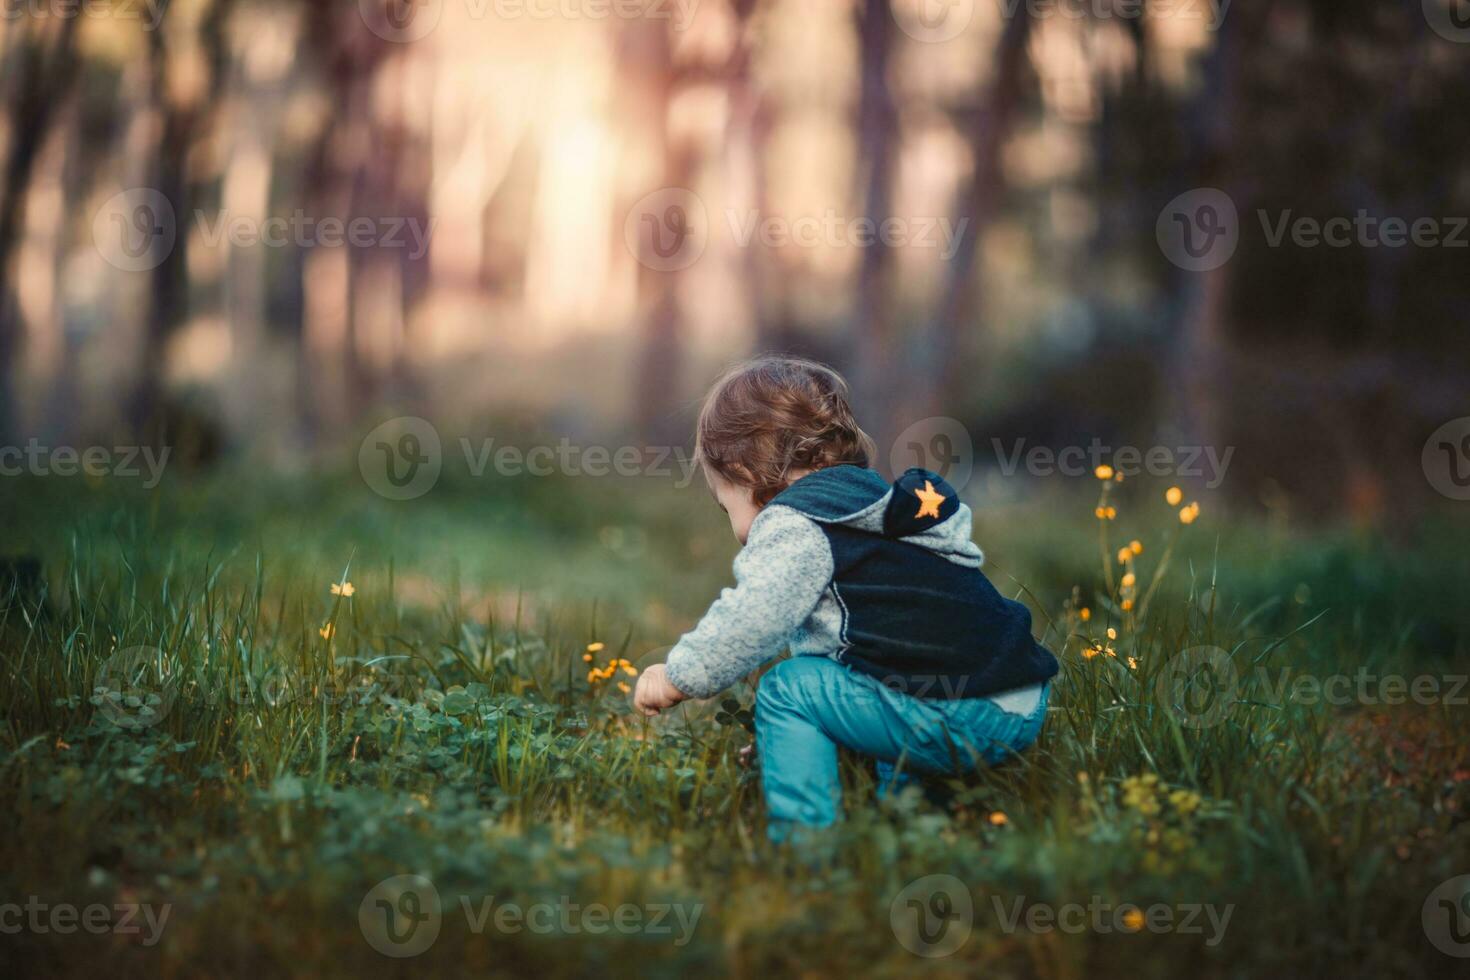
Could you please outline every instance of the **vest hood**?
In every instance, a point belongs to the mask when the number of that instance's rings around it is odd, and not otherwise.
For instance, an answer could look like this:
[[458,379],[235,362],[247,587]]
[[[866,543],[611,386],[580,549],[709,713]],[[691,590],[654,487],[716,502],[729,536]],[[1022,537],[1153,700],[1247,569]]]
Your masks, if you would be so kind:
[[818,523],[840,525],[922,547],[962,566],[980,568],[985,556],[972,540],[972,520],[970,508],[959,500],[957,492],[938,474],[919,468],[910,468],[891,484],[873,470],[849,464],[820,469],[796,481],[772,500],[770,506],[788,506]]

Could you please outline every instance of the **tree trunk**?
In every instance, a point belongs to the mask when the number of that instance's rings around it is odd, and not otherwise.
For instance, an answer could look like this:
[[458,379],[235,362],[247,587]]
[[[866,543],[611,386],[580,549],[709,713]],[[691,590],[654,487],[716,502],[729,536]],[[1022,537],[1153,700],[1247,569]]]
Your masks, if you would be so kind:
[[[679,271],[655,269],[644,263],[638,269],[638,295],[646,311],[635,376],[635,418],[641,436],[652,445],[682,441],[677,420],[679,374],[682,361],[678,288]],[[629,80],[628,94],[640,110],[654,119],[650,136],[663,147],[663,172],[661,188],[689,188],[693,175],[693,153],[675,144],[668,129],[668,113],[673,87],[671,45],[667,27],[660,21],[633,26],[625,33],[624,68]]]
[[22,331],[17,301],[10,280],[12,259],[18,239],[25,198],[36,157],[43,143],[57,108],[63,104],[76,75],[75,28],[78,17],[48,18],[40,31],[41,36],[23,45],[15,75],[17,79],[13,105],[8,115],[11,148],[3,170],[3,196],[0,200],[0,282],[5,283],[0,295],[0,441],[12,441],[18,424],[11,377],[19,356]]
[[[857,152],[864,183],[863,216],[878,225],[890,216],[894,158],[898,141],[897,113],[886,77],[893,39],[894,21],[889,0],[865,0],[859,10],[857,26],[860,49],[860,92],[857,116]],[[892,351],[893,341],[887,298],[891,252],[879,237],[863,250],[859,274],[853,336],[856,349],[855,394],[867,412],[880,445],[886,445],[897,432],[894,415]]]
[[149,89],[152,106],[163,121],[155,156],[153,188],[169,201],[180,229],[173,247],[151,274],[151,315],[147,318],[137,386],[128,410],[130,428],[135,435],[154,444],[165,444],[171,436],[163,431],[164,374],[168,341],[189,316],[188,236],[185,228],[194,198],[187,167],[188,156],[201,131],[211,124],[224,88],[227,59],[224,30],[235,0],[214,0],[200,26],[200,36],[210,77],[205,94],[194,104],[178,105],[169,96],[169,72],[166,22],[148,34],[151,73]]
[[1021,98],[1032,22],[1023,4],[1006,20],[996,44],[993,75],[988,92],[973,115],[968,131],[973,163],[971,176],[958,194],[951,227],[964,230],[948,263],[936,310],[927,338],[916,346],[917,360],[909,389],[914,419],[943,411],[957,412],[963,396],[960,382],[971,374],[960,337],[967,326],[977,323],[974,299],[979,245],[998,209],[1004,189],[1000,155],[1011,133]]

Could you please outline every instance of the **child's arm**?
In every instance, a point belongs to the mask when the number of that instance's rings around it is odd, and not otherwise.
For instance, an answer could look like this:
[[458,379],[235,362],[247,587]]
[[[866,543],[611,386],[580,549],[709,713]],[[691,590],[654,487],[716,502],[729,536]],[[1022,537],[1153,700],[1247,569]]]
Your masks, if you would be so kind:
[[[814,521],[788,508],[778,506],[765,510],[753,521],[747,543],[733,562],[737,586],[726,589],[693,630],[683,636],[667,658],[666,672],[649,670],[640,678],[638,707],[655,711],[684,699],[711,697],[780,653],[795,630],[810,616],[833,577],[833,561],[826,535]],[[648,678],[647,698],[642,680]]]

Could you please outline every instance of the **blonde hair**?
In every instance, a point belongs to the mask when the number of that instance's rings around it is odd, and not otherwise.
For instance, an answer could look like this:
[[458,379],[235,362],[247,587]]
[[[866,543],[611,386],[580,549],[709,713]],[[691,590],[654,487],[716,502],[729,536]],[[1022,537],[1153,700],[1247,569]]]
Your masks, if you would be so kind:
[[695,454],[701,464],[730,482],[750,489],[757,504],[764,506],[791,482],[789,473],[846,464],[867,467],[877,450],[872,440],[857,424],[847,399],[848,384],[835,370],[818,362],[790,356],[768,355],[751,360],[726,372],[712,387],[703,404],[697,424]]

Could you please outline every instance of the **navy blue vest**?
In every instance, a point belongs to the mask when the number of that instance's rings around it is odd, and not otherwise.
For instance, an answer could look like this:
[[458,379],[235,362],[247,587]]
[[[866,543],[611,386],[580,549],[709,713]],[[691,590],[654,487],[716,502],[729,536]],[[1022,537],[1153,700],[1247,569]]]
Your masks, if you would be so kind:
[[[980,697],[1034,684],[1054,676],[1060,670],[1056,658],[1031,635],[1031,614],[1023,604],[1003,597],[974,564],[962,564],[942,554],[943,531],[962,506],[954,489],[933,472],[911,468],[890,486],[877,472],[851,465],[820,470],[798,480],[770,503],[795,509],[817,522],[827,536],[834,561],[833,588],[843,613],[839,661],[883,681],[889,687],[915,696],[948,699]],[[941,528],[925,542],[903,539]]]

